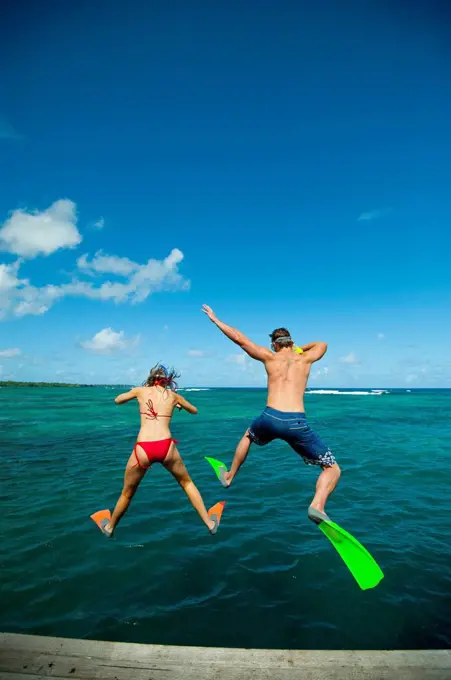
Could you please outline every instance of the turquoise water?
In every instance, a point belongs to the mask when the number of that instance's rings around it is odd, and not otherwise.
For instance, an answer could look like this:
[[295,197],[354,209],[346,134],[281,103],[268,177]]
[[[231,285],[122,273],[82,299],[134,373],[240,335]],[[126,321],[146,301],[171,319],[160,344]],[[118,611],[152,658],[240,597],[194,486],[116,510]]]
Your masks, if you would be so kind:
[[151,643],[286,648],[430,648],[451,646],[451,547],[449,523],[451,518],[450,423],[451,391],[403,391],[378,394],[307,394],[306,407],[310,423],[332,448],[344,472],[341,481],[327,508],[332,518],[358,538],[378,560],[386,576],[376,590],[361,591],[328,541],[305,517],[317,475],[284,444],[274,443],[264,449],[253,448],[232,489],[223,490],[203,456],[209,455],[229,462],[238,439],[265,402],[264,390],[216,390],[185,393],[199,408],[199,415],[176,414],[172,429],[188,468],[208,506],[224,498],[227,503],[218,535],[211,537],[199,521],[180,488],[160,465],[149,472],[113,540],[106,540],[88,517],[95,510],[113,506],[121,487],[124,466],[134,442],[138,423],[135,405],[114,406],[114,387],[1,389],[1,553],[0,630],[7,631]]

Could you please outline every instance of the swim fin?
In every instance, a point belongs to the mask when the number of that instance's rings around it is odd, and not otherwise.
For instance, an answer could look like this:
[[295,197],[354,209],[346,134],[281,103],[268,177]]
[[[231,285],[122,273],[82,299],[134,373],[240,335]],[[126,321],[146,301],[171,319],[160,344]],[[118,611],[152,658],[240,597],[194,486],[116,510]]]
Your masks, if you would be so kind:
[[224,463],[216,459],[208,457],[204,457],[210,464],[213,468],[220,482],[224,488],[228,488],[229,485],[225,482],[224,477],[224,473],[227,472],[227,468]]
[[362,544],[346,531],[328,518],[326,519],[310,516],[312,514],[309,509],[309,518],[316,523],[321,531],[329,540],[337,551],[355,579],[361,589],[365,590],[376,587],[385,576],[379,566],[371,555]]
[[214,534],[216,533],[220,523],[225,503],[226,502],[222,501],[217,503],[208,510],[208,516],[215,521],[216,525],[212,531],[211,529],[211,533]]
[[109,509],[99,511],[89,516],[96,524],[102,532],[109,537],[111,535],[104,530],[104,525],[111,521],[111,513]]

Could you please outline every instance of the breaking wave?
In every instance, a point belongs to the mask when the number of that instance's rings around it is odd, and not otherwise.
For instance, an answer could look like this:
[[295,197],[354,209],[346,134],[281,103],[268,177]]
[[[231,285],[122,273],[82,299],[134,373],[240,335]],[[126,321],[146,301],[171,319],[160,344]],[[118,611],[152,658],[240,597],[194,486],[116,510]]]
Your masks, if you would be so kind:
[[307,390],[306,394],[344,395],[365,396],[379,396],[383,394],[388,394],[391,393],[387,390],[377,389],[373,389],[369,391],[363,390],[338,390],[318,389],[316,390]]
[[193,392],[204,391],[210,391],[210,388],[182,388],[177,391]]

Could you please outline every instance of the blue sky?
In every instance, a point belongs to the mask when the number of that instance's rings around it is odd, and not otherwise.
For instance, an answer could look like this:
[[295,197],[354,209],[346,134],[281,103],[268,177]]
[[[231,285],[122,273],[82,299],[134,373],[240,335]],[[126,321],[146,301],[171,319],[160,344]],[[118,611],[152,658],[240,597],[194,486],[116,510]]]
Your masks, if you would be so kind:
[[17,1],[2,20],[0,51],[3,85],[0,95],[0,366],[3,379],[141,383],[150,365],[160,360],[178,367],[185,385],[265,385],[263,367],[249,361],[200,314],[201,304],[209,303],[220,317],[264,345],[272,328],[286,325],[299,344],[319,339],[329,342],[328,355],[313,369],[311,386],[451,386],[451,259],[449,167],[451,152],[451,60],[447,18],[441,2],[413,2],[405,9],[374,1],[351,1],[340,7],[333,0],[267,3],[225,2],[29,2]]

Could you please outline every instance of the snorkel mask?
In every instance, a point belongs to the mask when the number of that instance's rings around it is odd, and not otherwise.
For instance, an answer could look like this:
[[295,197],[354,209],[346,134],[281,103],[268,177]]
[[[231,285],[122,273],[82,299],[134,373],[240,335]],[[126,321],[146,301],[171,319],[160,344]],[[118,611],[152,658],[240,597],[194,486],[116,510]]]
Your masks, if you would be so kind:
[[[280,347],[288,346],[289,344],[293,343],[291,336],[287,335],[289,336],[281,336],[271,343],[271,347],[272,351],[276,352],[276,348],[275,346],[276,344]],[[296,354],[300,354],[304,353],[302,348],[298,346],[294,346],[293,350]]]

